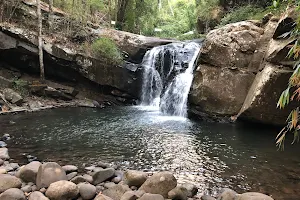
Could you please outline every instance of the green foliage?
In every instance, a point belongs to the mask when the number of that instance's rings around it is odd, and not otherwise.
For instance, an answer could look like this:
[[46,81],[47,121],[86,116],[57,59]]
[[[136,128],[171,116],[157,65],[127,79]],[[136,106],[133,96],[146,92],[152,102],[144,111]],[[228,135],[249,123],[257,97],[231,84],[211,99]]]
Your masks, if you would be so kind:
[[213,18],[214,13],[213,11],[219,8],[219,0],[202,0],[201,2],[200,0],[197,6],[197,16],[203,20],[209,20]]
[[[291,101],[300,101],[300,14],[297,20],[297,25],[291,33],[291,37],[296,38],[296,42],[288,53],[288,57],[296,60],[295,65],[295,69],[289,80],[288,87],[287,89],[283,91],[278,101],[277,106],[281,109],[285,108]],[[294,133],[294,139],[292,144],[299,140],[300,118],[299,107],[295,107],[297,108],[293,109],[287,119],[287,124],[276,137],[276,143],[279,148],[284,149],[284,143],[286,134],[290,132]],[[290,3],[295,6],[297,11],[300,11],[300,2],[295,2],[291,1]],[[275,3],[274,5],[278,6],[279,3]]]
[[[231,23],[233,23],[250,19],[252,19],[259,14],[263,13],[263,8],[256,7],[252,5],[246,5],[248,6],[243,6],[233,10],[227,14],[221,19],[221,23],[220,24],[221,26],[224,25]],[[260,18],[261,19],[263,16]]]
[[18,79],[14,81],[13,84],[13,89],[18,92],[23,96],[29,96],[29,93],[28,82],[20,79]]
[[180,35],[176,37],[177,40],[186,41],[190,40],[197,39],[205,38],[206,36],[206,35],[195,33],[191,34],[186,34]]
[[121,64],[122,62],[122,56],[117,46],[114,41],[108,38],[100,38],[98,39],[92,43],[91,48],[91,54],[97,58],[104,58],[111,62],[115,64]]

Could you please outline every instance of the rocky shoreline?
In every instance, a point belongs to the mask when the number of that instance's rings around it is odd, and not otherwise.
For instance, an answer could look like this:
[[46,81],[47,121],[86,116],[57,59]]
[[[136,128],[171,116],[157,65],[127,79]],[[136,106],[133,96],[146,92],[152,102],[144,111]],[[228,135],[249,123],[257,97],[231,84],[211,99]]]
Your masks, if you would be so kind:
[[0,200],[69,200],[73,199],[82,200],[87,200],[91,199],[96,200],[161,200],[167,199],[182,200],[190,200],[194,199],[209,200],[274,200],[271,197],[260,193],[250,192],[239,194],[230,189],[222,189],[216,198],[207,195],[201,196],[198,194],[202,193],[195,185],[187,183],[183,184],[177,184],[177,180],[171,172],[158,172],[151,175],[145,172],[133,170],[128,170],[122,171],[116,166],[100,161],[91,166],[80,169],[76,166],[72,165],[61,166],[54,162],[41,162],[32,156],[28,157],[29,164],[21,166],[10,158],[7,146],[5,141],[10,139],[9,135],[5,134],[0,142]]

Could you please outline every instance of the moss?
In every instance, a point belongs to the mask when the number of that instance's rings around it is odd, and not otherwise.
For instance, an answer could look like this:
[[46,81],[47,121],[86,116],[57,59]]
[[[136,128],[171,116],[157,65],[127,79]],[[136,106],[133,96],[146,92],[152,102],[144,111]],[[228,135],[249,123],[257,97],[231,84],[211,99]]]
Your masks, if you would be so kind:
[[121,64],[123,60],[122,61],[122,56],[120,51],[114,41],[109,38],[107,38],[103,37],[98,39],[91,44],[91,52],[94,57],[99,58],[104,58],[108,60],[114,64]]

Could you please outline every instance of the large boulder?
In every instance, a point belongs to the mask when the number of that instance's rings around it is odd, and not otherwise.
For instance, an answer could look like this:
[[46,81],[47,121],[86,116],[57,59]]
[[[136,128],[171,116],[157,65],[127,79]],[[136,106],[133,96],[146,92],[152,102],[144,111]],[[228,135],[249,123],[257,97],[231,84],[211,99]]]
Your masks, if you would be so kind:
[[261,193],[253,192],[246,192],[248,193],[244,193],[240,195],[236,195],[238,196],[233,200],[275,200],[269,196],[266,195]]
[[0,159],[6,160],[10,159],[8,152],[8,149],[6,148],[0,148]]
[[131,191],[129,187],[126,185],[122,185],[118,184],[103,191],[103,195],[107,196],[113,199],[114,200],[120,200],[121,198],[126,192]]
[[140,187],[147,179],[148,177],[147,173],[139,171],[133,170],[127,170],[124,174],[124,182],[131,187],[132,186]]
[[47,190],[46,192],[46,196],[50,198],[52,200],[69,200],[75,198],[79,194],[79,190],[76,184],[73,183],[68,181],[62,181],[64,180],[60,181],[59,181],[52,183],[51,184]]
[[[277,102],[282,92],[282,91],[286,89],[289,78],[292,73],[291,69],[282,69],[281,67],[267,63],[263,71],[259,72],[256,77],[250,89],[246,99],[238,116],[238,118],[261,123],[280,125],[284,124],[287,117],[289,113],[290,109],[277,109]],[[289,105],[292,107],[294,105]]]
[[45,163],[40,166],[38,171],[36,180],[36,184],[39,189],[44,187],[46,188],[52,183],[62,180],[66,180],[68,179],[65,172],[62,168],[61,166],[56,163],[52,162],[47,162],[49,163]]
[[107,168],[105,169],[100,169],[96,172],[93,175],[93,184],[96,185],[102,182],[103,182],[108,179],[113,177],[115,172],[115,169],[113,168]]
[[0,195],[0,200],[26,200],[26,198],[23,192],[19,189],[15,188],[10,188],[12,189],[9,189],[4,192]]
[[16,177],[10,175],[4,174],[0,174],[0,193],[5,191],[11,188],[21,188],[22,183],[20,179]]
[[194,75],[194,81],[191,90],[190,97],[190,101],[196,109],[206,113],[221,115],[232,115],[237,114],[242,106],[245,99],[248,91],[255,77],[256,76],[252,73],[244,71],[240,71],[236,69],[232,69],[215,67],[211,65],[201,64],[197,69]]
[[36,182],[36,178],[39,168],[41,165],[41,163],[37,161],[34,161],[30,163],[20,168],[20,169],[17,173],[17,177],[18,177],[24,181],[25,182],[31,182],[35,183]]
[[28,200],[49,200],[49,198],[45,197],[44,194],[38,191],[37,191],[30,193],[30,194],[28,198]]
[[13,90],[9,88],[7,88],[3,90],[4,98],[8,101],[13,104],[20,105],[22,104],[23,100],[22,96]]
[[144,191],[147,193],[155,194],[159,194],[166,198],[168,197],[168,192],[175,188],[177,185],[177,181],[173,174],[169,172],[158,172],[160,173],[156,173],[146,180],[144,184],[138,189]]

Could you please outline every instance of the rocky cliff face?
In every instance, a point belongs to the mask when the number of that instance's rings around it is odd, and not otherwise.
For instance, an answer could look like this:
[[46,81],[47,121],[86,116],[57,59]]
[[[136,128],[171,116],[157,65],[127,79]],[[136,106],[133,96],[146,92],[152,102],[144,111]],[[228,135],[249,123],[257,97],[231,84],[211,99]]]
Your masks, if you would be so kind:
[[286,119],[289,109],[283,111],[276,108],[277,101],[282,91],[286,88],[289,77],[292,71],[293,60],[287,59],[286,55],[289,50],[289,45],[294,43],[294,39],[280,39],[279,35],[291,30],[293,28],[286,25],[295,19],[295,13],[290,12],[280,20],[274,17],[269,20],[266,24],[256,21],[249,21],[230,24],[218,29],[211,31],[208,35],[201,52],[201,60],[196,72],[190,96],[191,111],[199,115],[220,116],[231,116],[235,119],[237,114],[238,118],[252,121],[278,125],[284,123]]

